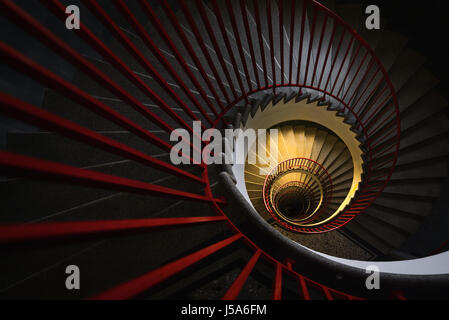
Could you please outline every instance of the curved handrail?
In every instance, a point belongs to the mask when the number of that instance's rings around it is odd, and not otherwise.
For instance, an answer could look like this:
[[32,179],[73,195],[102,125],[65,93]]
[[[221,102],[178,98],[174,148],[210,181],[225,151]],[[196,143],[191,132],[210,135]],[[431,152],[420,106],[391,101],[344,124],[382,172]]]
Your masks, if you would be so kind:
[[[438,274],[401,273],[399,268],[393,269],[389,267],[384,268],[387,262],[379,262],[380,272],[380,278],[382,282],[381,290],[374,292],[363,290],[367,275],[365,267],[369,265],[377,265],[377,262],[361,262],[345,259],[341,259],[313,251],[284,236],[268,224],[243,197],[228,172],[221,172],[220,177],[221,186],[225,189],[220,193],[225,194],[233,200],[227,205],[226,215],[219,204],[214,204],[217,211],[225,216],[233,229],[242,234],[249,245],[263,251],[270,261],[300,261],[301,263],[295,266],[295,273],[304,275],[310,278],[318,278],[320,282],[353,294],[367,297],[371,294],[373,298],[391,298],[393,292],[400,291],[405,292],[407,297],[440,297],[449,285],[449,273]],[[229,211],[238,217],[243,216],[250,221],[251,231],[244,226],[238,227],[229,216]],[[427,262],[431,260],[418,259]],[[410,261],[403,261],[404,265]],[[397,264],[402,262],[391,262]]]
[[322,198],[316,208],[307,219],[307,220],[313,216],[318,217],[326,210],[328,204],[332,198],[332,180],[326,169],[316,161],[306,158],[291,158],[283,161],[273,168],[265,178],[263,189],[263,198],[265,207],[272,217],[280,224],[290,230],[298,232],[309,232],[309,227],[302,222],[300,226],[292,223],[288,223],[285,218],[281,219],[277,215],[283,216],[278,211],[273,203],[271,188],[273,183],[281,176],[289,172],[297,170],[304,170],[316,177],[320,184],[320,188],[322,191]]

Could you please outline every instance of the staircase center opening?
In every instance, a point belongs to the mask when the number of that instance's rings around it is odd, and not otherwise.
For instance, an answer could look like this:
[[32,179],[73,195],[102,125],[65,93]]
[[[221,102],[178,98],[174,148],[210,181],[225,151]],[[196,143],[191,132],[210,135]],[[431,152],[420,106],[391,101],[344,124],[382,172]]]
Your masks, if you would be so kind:
[[277,206],[282,213],[289,218],[296,218],[301,217],[304,213],[306,209],[306,202],[303,196],[299,194],[293,193],[289,193],[282,196],[278,202]]

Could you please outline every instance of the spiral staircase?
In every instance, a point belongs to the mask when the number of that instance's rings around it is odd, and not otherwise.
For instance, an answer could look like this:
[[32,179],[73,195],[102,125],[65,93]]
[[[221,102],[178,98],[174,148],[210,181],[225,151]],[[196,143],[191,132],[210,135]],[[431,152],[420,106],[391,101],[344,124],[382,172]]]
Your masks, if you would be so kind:
[[[307,233],[321,233],[322,229],[312,228],[323,224],[327,220],[331,220],[345,210],[353,198],[362,179],[364,157],[358,135],[338,112],[329,110],[327,106],[320,106],[316,103],[308,103],[305,99],[300,103],[295,99],[285,103],[279,102],[275,105],[271,102],[264,110],[249,117],[245,122],[244,131],[250,128],[263,128],[270,127],[278,130],[278,138],[267,137],[268,144],[262,147],[262,156],[257,159],[256,164],[248,163],[252,155],[258,154],[258,143],[254,143],[248,154],[245,169],[245,183],[248,195],[256,210],[262,214],[267,210],[278,224],[296,232]],[[306,211],[299,210],[296,215],[296,223],[289,224],[285,216],[280,211],[277,204],[283,197],[284,191],[292,195],[286,198],[290,205],[294,203]],[[276,147],[273,151],[270,144],[274,144]],[[295,185],[296,192],[290,190]],[[277,159],[271,159],[274,153]],[[257,162],[265,164],[257,166]],[[303,122],[290,122],[299,120]]]
[[[424,66],[425,59],[407,46],[407,38],[388,30],[368,31],[363,26],[363,10],[358,4],[340,4],[336,1],[265,1],[234,0],[124,1],[0,0],[2,31],[0,47],[1,66],[0,101],[2,148],[0,155],[2,212],[0,230],[0,298],[5,299],[180,299],[409,299],[447,296],[448,273],[410,275],[384,272],[381,291],[365,290],[366,270],[343,264],[318,252],[344,257],[341,251],[364,252],[371,259],[410,261],[415,253],[404,251],[407,243],[434,212],[434,202],[440,198],[447,173],[447,103],[436,88],[438,81]],[[203,129],[279,129],[277,166],[242,165],[171,164],[172,130],[181,128],[194,135],[192,121],[201,121]],[[81,290],[65,289],[66,266],[75,265],[81,269]],[[76,4],[81,10],[81,29],[66,30],[66,6]],[[326,253],[326,244],[342,240],[342,247]],[[430,247],[447,235],[429,235]],[[447,242],[438,251],[447,250]]]

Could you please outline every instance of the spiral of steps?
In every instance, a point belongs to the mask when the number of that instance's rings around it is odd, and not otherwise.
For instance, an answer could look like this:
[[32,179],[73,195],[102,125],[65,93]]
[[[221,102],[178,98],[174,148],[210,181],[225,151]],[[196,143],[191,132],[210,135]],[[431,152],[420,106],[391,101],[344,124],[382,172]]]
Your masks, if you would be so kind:
[[[262,157],[257,158],[257,162],[265,165],[252,164],[248,163],[252,155],[256,154],[258,146],[255,142],[248,152],[247,163],[245,167],[245,184],[250,199],[256,210],[263,216],[276,219],[276,215],[267,214],[267,210],[272,213],[264,195],[268,192],[275,192],[267,186],[268,178],[272,179],[273,188],[279,188],[291,182],[296,182],[304,184],[303,189],[318,193],[315,205],[311,207],[310,218],[315,214],[321,214],[321,218],[315,219],[314,225],[319,225],[318,220],[323,221],[331,218],[345,210],[355,194],[361,181],[363,172],[363,152],[356,132],[352,131],[351,125],[346,123],[344,118],[337,116],[338,111],[332,111],[330,107],[320,106],[316,103],[309,104],[306,100],[298,101],[294,99],[287,102],[281,101],[274,105],[272,101],[261,111],[247,118],[242,130],[252,128],[277,130],[277,141],[268,135],[266,145],[262,153],[266,158]],[[279,163],[278,167],[284,164],[284,169],[273,169],[273,163]],[[274,181],[275,177],[269,177],[276,170],[279,180]],[[344,141],[329,128],[331,128],[344,137]],[[276,144],[276,150],[271,150],[270,143]],[[281,120],[273,114],[282,114]],[[272,155],[276,153],[276,159],[269,159]],[[315,122],[305,121],[315,119]],[[283,123],[282,120],[291,120]],[[316,229],[309,232],[318,232]],[[291,173],[285,172],[287,168]]]
[[[222,166],[195,164],[173,165],[170,158],[172,130],[181,128],[191,133],[193,121],[200,121],[205,128],[278,128],[285,147],[279,152],[278,163],[292,159],[311,159],[327,170],[332,182],[332,193],[321,217],[335,217],[326,228],[302,236],[324,241],[322,237],[338,233],[354,246],[370,252],[370,258],[402,259],[415,252],[404,252],[404,246],[432,213],[434,201],[440,197],[443,181],[447,176],[448,125],[446,101],[436,88],[438,81],[424,66],[424,58],[406,46],[407,38],[387,30],[367,31],[361,22],[363,10],[357,5],[326,1],[168,1],[44,0],[40,1],[0,0],[1,41],[0,118],[1,149],[0,156],[2,213],[0,217],[0,299],[180,299],[322,299],[399,298],[429,295],[433,287],[414,290],[394,279],[379,292],[368,292],[360,286],[364,273],[331,272],[335,266],[304,255],[304,260],[288,259],[288,249],[266,247],[256,239],[258,231],[241,211],[247,204],[256,209],[263,219],[277,228],[263,201],[264,180],[273,168],[248,165],[242,174],[249,202],[234,202],[223,183]],[[81,30],[65,29],[65,7],[75,3],[81,9]],[[298,206],[297,194],[304,191],[302,184],[289,185],[294,195],[291,199],[283,187],[291,178],[275,186],[282,189],[280,207]],[[64,285],[68,265],[78,265],[82,278],[81,290],[67,290]],[[295,119],[281,108],[307,110]],[[299,207],[312,199],[318,195],[305,193]],[[300,173],[292,180],[305,182]],[[436,234],[431,246],[441,239]]]

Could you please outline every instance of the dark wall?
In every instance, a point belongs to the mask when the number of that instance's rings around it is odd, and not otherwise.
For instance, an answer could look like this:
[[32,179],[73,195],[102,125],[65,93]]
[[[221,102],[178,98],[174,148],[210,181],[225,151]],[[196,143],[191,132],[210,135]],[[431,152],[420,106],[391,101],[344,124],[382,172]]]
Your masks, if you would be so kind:
[[336,3],[362,3],[364,7],[374,4],[379,6],[381,13],[388,21],[388,29],[399,32],[406,36],[410,39],[408,46],[423,54],[428,60],[427,65],[441,81],[441,89],[449,97],[449,81],[447,76],[449,69],[449,62],[447,44],[449,40],[449,1],[445,0],[431,0],[419,1],[415,0],[411,1],[403,0],[336,0]]
[[[448,47],[447,43],[449,40],[449,1],[441,0],[411,1],[397,0],[389,1],[377,1],[381,7],[385,8],[385,13],[391,28],[409,37],[410,41],[409,46],[424,55],[427,59],[426,67],[432,71],[440,80],[440,91],[449,100],[449,82],[448,78],[449,66]],[[408,241],[403,247],[404,251],[413,252],[419,256],[424,256],[429,254],[440,246],[440,244],[449,239],[449,216],[448,212],[449,202],[449,179],[446,179],[443,185],[441,197],[435,202],[432,214],[419,231],[413,236]]]
[[[426,57],[427,61],[425,65],[440,81],[439,89],[449,102],[449,81],[448,77],[449,67],[448,45],[449,37],[449,1],[445,0],[408,1],[403,0],[336,0],[336,3],[361,3],[365,7],[372,4],[379,6],[382,15],[387,21],[387,26],[382,26],[390,30],[398,32],[409,38],[408,46]],[[433,211],[417,233],[411,236],[401,250],[412,253],[419,257],[428,255],[449,238],[449,178],[446,178],[443,184],[441,196],[434,204]]]

